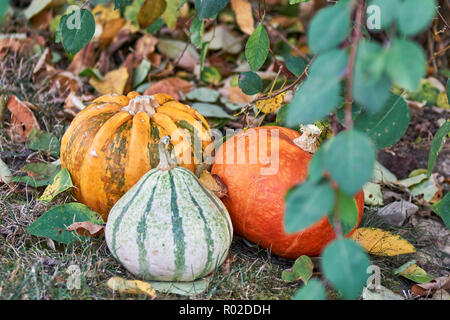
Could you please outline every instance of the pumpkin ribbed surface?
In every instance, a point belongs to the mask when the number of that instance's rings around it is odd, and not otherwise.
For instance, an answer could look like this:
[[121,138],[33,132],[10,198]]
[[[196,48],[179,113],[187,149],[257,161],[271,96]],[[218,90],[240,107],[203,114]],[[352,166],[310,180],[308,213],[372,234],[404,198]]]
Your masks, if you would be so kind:
[[115,205],[110,212],[105,231],[106,242],[113,255],[132,273],[148,280],[171,281],[190,281],[207,275],[222,263],[226,257],[231,243],[233,230],[230,218],[224,205],[213,193],[203,187],[192,173],[184,168],[178,167],[170,170],[164,171],[153,169],[142,177],[140,181],[129,190]]
[[[228,189],[228,195],[222,199],[228,210],[232,220],[235,231],[243,236],[278,255],[290,258],[296,258],[301,255],[318,256],[326,245],[335,238],[335,234],[324,211],[324,217],[315,224],[301,232],[290,234],[285,234],[284,223],[285,200],[286,193],[289,189],[307,178],[309,164],[312,158],[311,154],[299,148],[293,141],[301,135],[297,131],[280,127],[268,126],[266,127],[254,128],[238,134],[224,143],[217,152],[215,161],[212,168],[212,173],[218,175],[224,182]],[[261,144],[262,130],[267,130],[263,137],[267,137],[267,150],[271,151],[271,144],[278,145],[278,158],[269,152],[267,158],[264,157],[265,153],[260,154],[257,163],[250,163],[250,155],[259,154]],[[364,207],[364,196],[361,190],[355,197],[359,213],[358,224],[362,216]],[[277,174],[267,175],[262,175],[260,170],[271,166],[279,167]],[[271,137],[271,130],[278,130],[278,136]],[[239,163],[237,160],[244,155],[246,160]],[[227,156],[234,156],[234,161],[227,161]]]
[[[127,95],[107,95],[98,98],[90,105],[76,116],[64,135],[61,144],[61,166],[69,170],[75,187],[75,195],[78,201],[87,205],[107,219],[108,212],[121,196],[128,190],[147,172],[159,164],[158,144],[160,137],[167,135],[171,137],[171,146],[177,156],[178,163],[193,172],[201,161],[202,153],[211,140],[210,135],[210,129],[205,119],[194,109],[176,101],[171,97],[165,94],[156,94],[152,96],[140,96],[136,92],[132,92]],[[200,143],[193,143],[194,136],[198,137]]]

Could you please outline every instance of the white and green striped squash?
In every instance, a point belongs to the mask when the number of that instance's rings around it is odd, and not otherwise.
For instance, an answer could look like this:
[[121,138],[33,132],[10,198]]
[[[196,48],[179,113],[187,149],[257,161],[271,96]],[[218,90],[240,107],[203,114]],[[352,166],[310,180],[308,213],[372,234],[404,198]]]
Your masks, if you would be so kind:
[[230,218],[226,208],[218,198],[201,184],[193,173],[182,167],[161,168],[161,164],[156,168],[151,170],[142,177],[114,206],[110,211],[105,231],[105,236],[108,247],[112,254],[128,270],[135,275],[147,280],[168,281],[191,281],[208,275],[224,261],[227,255],[232,239],[233,230]]

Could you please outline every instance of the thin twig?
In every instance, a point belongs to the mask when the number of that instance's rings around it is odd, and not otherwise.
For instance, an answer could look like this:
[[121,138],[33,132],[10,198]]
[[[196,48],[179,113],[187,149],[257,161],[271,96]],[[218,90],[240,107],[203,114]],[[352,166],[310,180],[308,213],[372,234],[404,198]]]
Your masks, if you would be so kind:
[[352,114],[352,109],[353,99],[352,101],[353,85],[354,80],[353,76],[355,64],[358,42],[361,36],[361,28],[364,15],[365,0],[358,0],[357,5],[355,23],[355,28],[352,40],[349,60],[347,80],[347,89],[345,103],[345,123],[346,129],[350,129],[353,125]]

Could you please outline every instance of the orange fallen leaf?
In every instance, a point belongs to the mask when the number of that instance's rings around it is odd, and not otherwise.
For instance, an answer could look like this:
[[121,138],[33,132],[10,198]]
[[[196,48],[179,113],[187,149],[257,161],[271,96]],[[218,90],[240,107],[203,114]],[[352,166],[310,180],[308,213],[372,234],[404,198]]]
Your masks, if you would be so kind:
[[245,33],[249,35],[253,34],[254,28],[254,23],[255,25],[254,19],[252,13],[252,8],[251,3],[245,0],[231,0],[231,6],[236,16],[236,21],[240,29]]
[[37,29],[38,30],[44,30],[48,28],[53,18],[53,14],[51,9],[48,9],[41,12],[32,18],[31,21],[33,28]]
[[104,48],[108,45],[110,44],[113,39],[125,24],[126,20],[122,18],[118,18],[107,22],[104,27],[99,39],[99,44],[100,48]]
[[184,94],[188,93],[191,89],[192,85],[187,81],[176,77],[172,77],[174,78],[169,78],[158,81],[153,84],[148,88],[146,90],[144,94],[146,95],[150,95],[158,93],[164,93],[168,94],[177,100],[180,98],[180,92]]
[[29,134],[33,128],[40,129],[39,125],[33,113],[30,109],[30,107],[35,108],[29,103],[27,103],[20,100],[12,94],[9,100],[7,106],[12,115],[11,118],[11,125],[9,131],[10,136],[18,136],[19,141],[25,141]]

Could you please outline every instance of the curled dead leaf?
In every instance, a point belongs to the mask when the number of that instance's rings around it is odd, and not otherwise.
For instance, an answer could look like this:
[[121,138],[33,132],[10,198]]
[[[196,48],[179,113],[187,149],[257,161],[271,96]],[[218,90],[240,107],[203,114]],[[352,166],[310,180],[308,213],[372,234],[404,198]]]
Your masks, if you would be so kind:
[[104,225],[95,224],[95,223],[88,221],[85,221],[81,222],[76,222],[70,225],[67,229],[67,231],[75,231],[79,234],[83,236],[92,236],[97,235],[103,233],[104,227]]
[[148,296],[151,298],[156,298],[156,292],[154,288],[148,283],[143,281],[135,280],[127,280],[116,276],[109,279],[107,283],[108,287],[112,290],[120,293],[133,294],[143,294]]
[[224,182],[220,179],[220,177],[216,175],[212,175],[209,171],[205,170],[201,172],[199,179],[200,183],[201,183],[207,188],[214,193],[217,197],[221,198],[225,197],[228,193],[228,191],[227,187]]
[[29,134],[33,128],[40,129],[39,125],[33,113],[30,108],[36,108],[29,103],[20,100],[15,96],[11,94],[7,107],[11,113],[11,120],[10,127],[8,133],[12,139],[15,138],[21,141],[25,141]]
[[254,28],[254,23],[255,25],[254,19],[252,13],[252,7],[251,3],[245,0],[231,0],[231,6],[236,16],[236,21],[240,29],[245,33],[249,35],[253,34]]
[[432,281],[426,283],[413,285],[411,291],[415,294],[422,297],[426,296],[430,296],[432,295],[437,291],[442,289],[446,290],[450,290],[450,276],[444,276],[432,280]]

